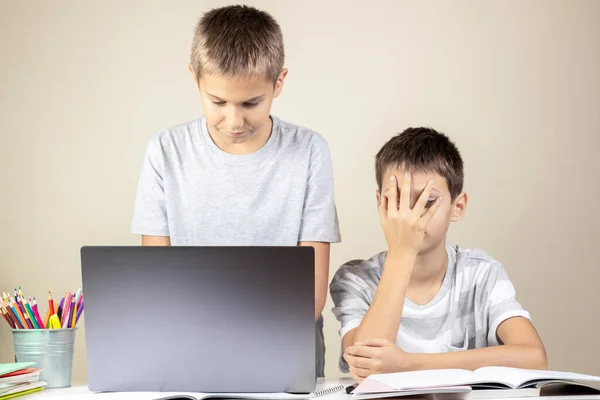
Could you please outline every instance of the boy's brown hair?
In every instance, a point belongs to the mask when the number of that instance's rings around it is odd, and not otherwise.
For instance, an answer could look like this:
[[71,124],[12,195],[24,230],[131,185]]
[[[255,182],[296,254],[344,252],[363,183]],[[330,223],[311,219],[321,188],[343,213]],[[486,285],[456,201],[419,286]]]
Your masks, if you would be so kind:
[[235,5],[213,9],[204,14],[196,26],[191,52],[191,64],[197,81],[203,73],[231,76],[263,76],[275,82],[283,68],[284,60],[284,52],[283,37],[280,27],[273,17],[266,12],[244,5]]
[[415,129],[411,127],[389,140],[377,153],[375,162],[377,183],[380,190],[382,189],[382,179],[387,169],[396,167],[418,172],[433,172],[445,178],[450,192],[452,201],[463,191],[464,173],[463,161],[459,151],[454,143],[445,135],[430,128],[419,127]]

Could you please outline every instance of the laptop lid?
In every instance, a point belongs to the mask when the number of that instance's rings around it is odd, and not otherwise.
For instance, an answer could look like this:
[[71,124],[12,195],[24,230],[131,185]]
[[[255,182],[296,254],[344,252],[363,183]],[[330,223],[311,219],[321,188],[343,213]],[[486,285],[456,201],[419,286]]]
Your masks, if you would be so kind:
[[89,389],[93,391],[175,391],[198,392],[275,392],[310,393],[315,387],[314,249],[309,247],[128,247],[85,246],[81,250],[83,288],[85,295],[85,324]]

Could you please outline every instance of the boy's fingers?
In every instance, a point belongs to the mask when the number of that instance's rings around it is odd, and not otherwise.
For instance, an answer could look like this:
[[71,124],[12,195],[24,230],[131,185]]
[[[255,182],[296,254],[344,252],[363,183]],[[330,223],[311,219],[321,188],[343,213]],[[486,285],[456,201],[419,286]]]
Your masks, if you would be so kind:
[[350,346],[346,348],[345,353],[356,357],[363,357],[370,358],[372,355],[372,348],[367,346],[363,346],[353,345],[355,346]]
[[356,381],[361,381],[368,377],[370,374],[370,370],[362,368],[352,367],[352,365],[349,369],[353,377]]
[[433,181],[429,181],[425,188],[419,197],[414,207],[413,206],[413,211],[416,212],[418,217],[419,217],[424,214],[425,207],[429,198],[434,187],[434,185]]
[[423,227],[426,227],[433,216],[440,206],[441,204],[442,198],[441,196],[436,199],[436,200],[429,208],[421,218],[421,221],[423,225]]
[[353,356],[345,352],[344,357],[344,358],[349,365],[354,367],[357,368],[369,368],[371,363],[371,359],[368,358],[358,357]]
[[388,215],[396,215],[398,208],[397,206],[398,202],[398,188],[397,179],[394,175],[390,178],[390,182],[387,197],[387,209]]
[[406,172],[403,179],[400,190],[400,200],[399,209],[405,211],[410,211],[410,203],[411,181],[411,176],[410,172]]

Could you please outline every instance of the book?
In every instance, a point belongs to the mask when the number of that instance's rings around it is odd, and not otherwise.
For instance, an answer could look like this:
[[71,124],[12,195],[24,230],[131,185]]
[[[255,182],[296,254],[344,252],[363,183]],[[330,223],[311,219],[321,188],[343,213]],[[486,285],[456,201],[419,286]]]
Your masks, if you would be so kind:
[[[383,397],[401,396],[410,391],[418,390],[424,393],[434,393],[441,388],[446,389],[445,393],[450,393],[452,388],[458,388],[456,394],[464,393],[464,388],[468,387],[473,391],[466,396],[473,399],[487,397],[500,398],[505,397],[499,390],[514,390],[515,396],[524,397],[543,395],[544,388],[560,384],[564,390],[576,386],[584,386],[592,391],[596,387],[600,388],[600,377],[568,372],[537,370],[530,370],[506,367],[484,367],[474,371],[455,369],[432,370],[374,375],[370,376],[354,389],[352,399],[385,398]],[[523,389],[531,389],[526,393]],[[486,393],[479,392],[484,389]]]
[[24,362],[20,363],[14,363],[0,364],[0,378],[1,378],[12,373],[28,368],[34,365],[36,363],[32,362]]

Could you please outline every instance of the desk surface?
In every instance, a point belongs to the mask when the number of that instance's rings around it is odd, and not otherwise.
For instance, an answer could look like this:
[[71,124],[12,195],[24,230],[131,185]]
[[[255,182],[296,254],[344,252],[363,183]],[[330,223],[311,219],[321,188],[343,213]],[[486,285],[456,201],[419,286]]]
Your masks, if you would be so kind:
[[[60,399],[73,400],[150,400],[156,398],[156,393],[147,393],[139,392],[133,393],[129,392],[117,393],[106,393],[94,394],[90,392],[87,386],[81,385],[65,389],[48,389],[41,392],[23,397],[23,400],[39,400],[52,399],[56,400]],[[347,387],[353,383],[350,378],[340,378],[336,379],[319,379],[319,385],[329,385],[342,384]],[[595,396],[553,396],[548,398],[554,400],[600,400],[600,395]],[[344,390],[335,393],[319,397],[316,399],[329,400],[348,400],[352,397],[346,394]],[[512,398],[509,400],[531,400],[537,398],[528,397],[526,398]]]

